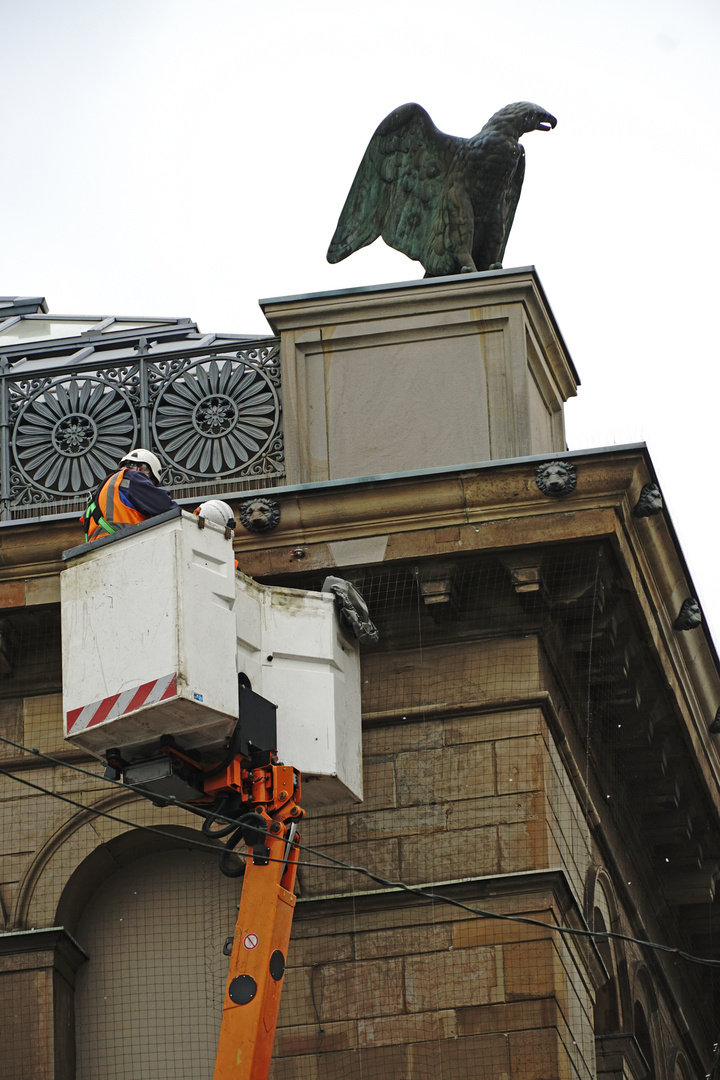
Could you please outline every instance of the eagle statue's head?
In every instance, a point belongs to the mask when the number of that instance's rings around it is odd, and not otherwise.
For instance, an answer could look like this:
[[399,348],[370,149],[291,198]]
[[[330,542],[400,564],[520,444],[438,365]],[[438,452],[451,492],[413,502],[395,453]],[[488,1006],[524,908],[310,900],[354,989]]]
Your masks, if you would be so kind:
[[522,101],[507,105],[492,116],[482,130],[497,130],[518,138],[523,134],[536,130],[549,131],[557,125],[557,119],[546,110],[530,102]]

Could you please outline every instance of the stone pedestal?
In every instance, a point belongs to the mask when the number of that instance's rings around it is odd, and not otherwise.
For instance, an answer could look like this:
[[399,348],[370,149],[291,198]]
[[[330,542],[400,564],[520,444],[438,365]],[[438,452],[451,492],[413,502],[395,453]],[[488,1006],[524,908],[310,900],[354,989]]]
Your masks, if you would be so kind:
[[565,451],[563,403],[574,394],[579,381],[534,269],[530,267],[260,301],[273,331],[281,336],[287,477],[290,484],[356,477]]

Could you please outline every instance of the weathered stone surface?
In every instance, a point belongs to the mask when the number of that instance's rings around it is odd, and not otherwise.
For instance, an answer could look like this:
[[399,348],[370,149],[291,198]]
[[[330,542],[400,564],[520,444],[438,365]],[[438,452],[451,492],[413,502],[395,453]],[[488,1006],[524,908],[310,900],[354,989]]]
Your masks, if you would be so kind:
[[[574,1080],[574,1070],[557,1031],[552,1028],[531,1031],[510,1033],[508,1037],[510,1056],[510,1074],[513,1078],[521,1077],[525,1080],[548,1080],[549,1076],[555,1080]],[[591,1080],[588,1076],[582,1080]]]
[[458,1035],[455,1010],[441,1010],[425,1013],[396,1016],[389,1018],[377,1017],[358,1020],[358,1036],[360,1045],[367,1046],[414,1044],[421,1042],[454,1039]]
[[552,997],[544,999],[461,1008],[455,1011],[458,1035],[501,1033],[519,1030],[553,1027],[558,1021],[559,1009],[556,1001]]
[[3,1051],[0,1055],[0,1079],[5,1080],[18,1080],[20,1076],[53,1078],[54,1074],[54,1036],[52,1018],[52,970],[21,970],[0,975],[0,1014],[3,1018]]
[[495,751],[497,771],[497,789],[499,794],[524,791],[535,791],[544,789],[544,765],[547,753],[544,741],[540,735],[503,741],[495,743]]
[[399,959],[384,959],[375,961],[359,961],[351,965],[329,964],[322,966],[319,970],[317,1005],[322,1020],[337,1020],[397,1014],[405,1011],[403,976],[403,961]]
[[0,609],[9,609],[21,607],[25,605],[25,585],[24,581],[0,582]]
[[394,762],[391,756],[365,759],[363,764],[364,790],[363,808],[367,811],[396,806],[396,787]]
[[[477,642],[461,642],[424,648],[421,665],[415,652],[369,653],[363,667],[363,711],[376,716],[400,713],[415,708],[449,710],[455,707],[471,707],[528,695],[541,689],[538,643],[535,637],[528,635],[516,638],[485,639]],[[462,722],[453,719],[446,731],[452,732],[457,729],[461,734],[460,742],[468,742],[468,735],[462,736]],[[488,725],[488,737],[493,737],[492,725]],[[500,737],[506,733],[501,726]]]
[[[370,1077],[399,1077],[411,1075],[410,1053],[411,1047],[404,1045],[397,1046],[361,1047],[349,1054],[331,1053],[317,1058],[317,1080],[336,1080],[341,1077],[351,1080],[363,1080]],[[305,1074],[297,1072],[291,1080],[307,1080]]]
[[554,942],[547,937],[540,940],[532,940],[503,947],[505,981],[505,994],[508,1001],[555,996],[562,990],[561,1000],[565,1000],[564,987],[558,987],[558,980],[562,974],[562,968],[558,961]]
[[33,852],[28,852],[17,855],[6,855],[0,858],[0,884],[17,883],[21,878],[23,873],[32,857]]
[[[550,935],[540,928],[517,921],[477,916],[466,921],[456,922],[453,927],[453,947],[459,949],[482,945],[509,945],[515,943],[544,939]],[[532,909],[524,912],[516,911],[515,914],[551,924],[554,922],[551,912]],[[504,909],[502,914],[510,914]]]
[[406,753],[398,756],[396,766],[398,790],[398,806],[409,806],[435,801],[450,801],[487,796],[495,793],[494,766],[492,744],[480,744],[467,747],[454,747],[417,753]]
[[25,698],[23,743],[30,748],[38,748],[42,753],[54,754],[59,750],[68,749],[63,737],[62,694],[52,694]]
[[330,962],[351,961],[355,955],[355,949],[352,935],[347,934],[335,933],[316,936],[310,938],[304,937],[301,931],[292,936],[288,951],[287,962],[287,969]]
[[348,817],[344,813],[320,816],[313,814],[308,815],[302,822],[300,829],[302,847],[317,848],[345,843],[348,838]]
[[452,717],[443,724],[445,745],[481,742],[492,740],[509,739],[540,734],[546,730],[546,723],[539,708],[529,708],[524,710],[518,710],[507,712],[489,712],[477,716],[459,717]]
[[363,750],[366,755],[391,755],[410,750],[414,751],[438,748],[443,745],[446,726],[440,720],[432,721],[409,721],[365,728],[363,735]]
[[308,1024],[282,1028],[277,1030],[274,1046],[274,1055],[288,1057],[309,1054],[324,1054],[336,1051],[356,1049],[358,1043],[357,1030],[354,1022],[346,1023]]
[[533,792],[514,793],[510,794],[458,801],[446,804],[447,825],[448,829],[472,829],[486,826],[510,824],[518,822],[532,822],[539,818],[541,809],[544,813],[544,799]]
[[407,1009],[411,1012],[424,1012],[435,1009],[458,1008],[465,1005],[476,1005],[504,999],[501,962],[497,950],[489,947],[479,947],[406,958],[405,967]]
[[[320,856],[312,856],[311,862],[316,865],[301,867],[302,894],[307,897],[320,896],[377,887],[369,878],[354,871],[344,869],[339,865],[324,861]],[[394,838],[381,844],[365,841],[326,847],[325,853],[342,862],[370,869],[378,875],[392,880],[396,880],[399,861],[398,839]]]
[[420,834],[426,835],[445,830],[447,826],[447,815],[445,807],[438,804],[428,806],[389,810],[364,814],[354,814],[348,816],[349,835],[352,840],[357,840],[373,838],[380,839],[387,837]]
[[364,959],[395,956],[409,956],[429,952],[435,953],[440,950],[449,949],[453,942],[452,924],[437,925],[429,921],[429,923],[387,930],[378,930],[355,934],[355,951],[357,959]]
[[318,1065],[320,1059],[316,1054],[294,1057],[287,1057],[276,1054],[273,1058],[271,1066],[269,1080],[319,1080]]
[[448,1075],[455,1080],[515,1080],[523,1074],[510,1072],[508,1053],[508,1040],[506,1035],[465,1037],[434,1043],[419,1044],[411,1049],[412,1073],[413,1080],[436,1080],[440,1076]]
[[27,606],[60,603],[60,575],[57,573],[50,576],[26,580],[26,597],[25,602]]
[[402,880],[410,884],[421,884],[452,880],[468,876],[468,868],[472,868],[472,877],[497,873],[499,868],[499,851],[496,827],[478,829],[454,831],[443,836],[401,838],[398,842],[400,851]]
[[295,1027],[300,1023],[311,1024],[320,1022],[315,1004],[321,980],[321,967],[300,967],[295,967],[287,972],[283,982],[283,990],[278,1021],[278,1030]]
[[498,829],[498,836],[500,856],[500,868],[503,873],[513,873],[549,866],[548,857],[547,826],[543,820],[508,824],[499,824]]
[[[0,791],[4,797],[1,804],[3,816],[12,827],[0,829],[0,856],[35,851],[41,842],[50,836],[59,822],[70,816],[71,808],[50,797],[32,792],[28,797],[24,797],[30,789],[24,788],[10,777],[0,777]],[[41,779],[34,771],[30,774],[20,774],[20,779],[30,779],[35,784]]]

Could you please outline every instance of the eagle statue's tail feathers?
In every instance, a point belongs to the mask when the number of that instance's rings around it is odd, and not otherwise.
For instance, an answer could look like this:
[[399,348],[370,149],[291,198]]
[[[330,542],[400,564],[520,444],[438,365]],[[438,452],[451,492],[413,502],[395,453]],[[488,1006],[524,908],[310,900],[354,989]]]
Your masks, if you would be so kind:
[[337,230],[331,242],[327,252],[327,261],[332,264],[340,262],[351,254],[355,249],[351,243],[338,235],[339,230]]

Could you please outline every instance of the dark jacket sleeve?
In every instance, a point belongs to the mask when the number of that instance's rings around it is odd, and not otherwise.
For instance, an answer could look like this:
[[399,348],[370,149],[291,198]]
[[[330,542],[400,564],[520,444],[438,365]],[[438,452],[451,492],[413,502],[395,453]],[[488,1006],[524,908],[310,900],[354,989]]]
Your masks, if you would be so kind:
[[128,470],[125,475],[129,480],[129,486],[125,492],[126,497],[135,509],[149,517],[156,516],[176,507],[176,503],[164,489],[155,486],[149,478],[137,470]]

